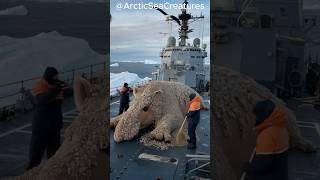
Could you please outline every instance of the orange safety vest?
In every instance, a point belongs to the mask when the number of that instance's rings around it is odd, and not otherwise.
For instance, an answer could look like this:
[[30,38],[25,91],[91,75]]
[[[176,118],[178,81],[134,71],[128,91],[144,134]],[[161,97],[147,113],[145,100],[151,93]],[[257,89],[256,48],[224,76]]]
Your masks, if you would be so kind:
[[193,111],[200,110],[201,106],[201,97],[200,96],[196,96],[195,98],[190,101],[189,110],[189,111]]
[[264,121],[256,127],[256,132],[257,136],[256,141],[256,154],[268,155],[271,154],[278,154],[284,152],[288,150],[289,144],[289,137],[287,128],[288,120],[286,109],[283,107],[276,107],[272,114]]
[[[35,96],[46,92],[51,88],[53,88],[53,86],[48,83],[48,82],[43,79],[42,79],[38,81],[35,85],[32,91],[33,96]],[[56,98],[57,99],[64,99],[63,91],[61,91]]]

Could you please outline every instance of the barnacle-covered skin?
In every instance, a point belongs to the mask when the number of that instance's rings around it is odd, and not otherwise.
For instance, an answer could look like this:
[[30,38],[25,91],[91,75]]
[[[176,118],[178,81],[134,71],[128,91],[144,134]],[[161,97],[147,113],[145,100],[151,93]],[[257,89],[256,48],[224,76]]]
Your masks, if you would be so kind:
[[173,142],[174,139],[173,132],[181,127],[185,115],[188,109],[189,95],[192,93],[196,93],[193,89],[179,82],[159,81],[151,81],[145,85],[138,87],[134,89],[134,99],[127,111],[119,116],[111,119],[111,127],[115,127],[114,140],[118,142],[130,140],[137,136],[141,128],[142,129],[154,125],[154,128],[150,134],[152,138],[158,141]]
[[[286,106],[285,102],[278,98],[266,88],[259,84],[249,77],[223,67],[215,66],[212,70],[213,77],[211,81],[213,105],[214,107],[212,123],[214,125],[214,129],[212,133],[213,137],[214,163],[214,179],[222,180],[223,179],[229,179],[231,180],[240,179],[244,162],[249,160],[255,145],[255,133],[254,129],[255,121],[255,116],[253,113],[254,106],[259,101],[269,99],[279,106]],[[290,139],[290,147],[299,149],[305,152],[310,152],[315,150],[315,147],[301,135],[300,129],[298,128],[295,115],[293,111],[287,108],[288,114],[288,128]],[[225,173],[227,169],[229,173]]]
[[109,166],[107,161],[109,157],[106,150],[109,146],[108,137],[107,98],[107,83],[102,80],[98,80],[93,84],[82,78],[77,78],[74,83],[74,93],[76,105],[80,113],[70,126],[65,131],[63,143],[53,157],[20,176],[12,178],[18,180],[68,180],[72,179],[83,180],[108,179],[109,176],[108,171]]

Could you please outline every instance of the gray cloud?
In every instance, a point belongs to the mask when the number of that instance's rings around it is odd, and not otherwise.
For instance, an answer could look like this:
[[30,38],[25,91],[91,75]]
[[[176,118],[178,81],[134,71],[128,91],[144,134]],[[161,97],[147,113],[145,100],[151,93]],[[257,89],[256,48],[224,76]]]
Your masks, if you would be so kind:
[[[165,16],[155,10],[117,10],[111,6],[112,20],[110,34],[111,60],[138,60],[150,59],[159,60],[159,50],[165,46],[168,35],[166,36],[159,33],[170,33],[171,25],[165,21]],[[194,29],[194,32],[189,34],[190,38],[188,42],[192,45],[192,39],[196,37],[201,38],[203,30],[203,37],[204,43],[208,46],[207,50],[210,54],[210,36],[209,9],[201,10],[196,10],[190,11],[193,16],[200,15],[200,13],[204,14],[205,18],[204,20],[191,23],[190,28]],[[173,21],[172,26],[172,35],[178,38],[178,27]],[[168,14],[176,15],[181,12],[177,10],[167,10]]]

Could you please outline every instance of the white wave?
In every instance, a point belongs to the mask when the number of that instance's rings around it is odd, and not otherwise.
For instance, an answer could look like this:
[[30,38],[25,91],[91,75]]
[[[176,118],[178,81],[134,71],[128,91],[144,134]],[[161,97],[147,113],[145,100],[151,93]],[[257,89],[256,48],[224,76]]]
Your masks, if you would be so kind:
[[0,15],[5,15],[20,16],[24,16],[28,14],[28,11],[25,6],[21,5],[20,6],[12,7],[13,8],[8,8],[4,10],[0,10]]
[[[99,54],[92,50],[86,41],[78,38],[63,36],[56,32],[51,32],[49,33],[41,33],[35,36],[24,38],[14,38],[6,36],[0,36],[0,85],[6,83],[23,80],[34,77],[41,77],[44,71],[47,66],[52,66],[61,71],[74,68],[105,61],[107,56]],[[20,86],[16,85],[2,88],[0,88],[0,96],[11,94],[19,91]],[[34,84],[33,80],[32,82],[23,84],[28,88],[31,88]],[[4,103],[1,102],[7,99],[0,100],[0,105]],[[67,76],[71,78],[71,73],[67,74]],[[85,71],[88,72],[89,68]],[[75,75],[81,75],[80,73]],[[6,103],[12,103],[11,101]]]
[[111,67],[119,67],[119,63],[114,63],[109,66]]
[[148,77],[142,78],[140,78],[137,74],[128,72],[126,71],[127,72],[115,73],[110,73],[110,96],[113,96],[117,94],[117,88],[121,87],[125,82],[129,84],[130,87],[133,87],[139,83],[145,82],[150,80],[152,79]]
[[160,60],[144,59],[146,60],[112,60],[112,62],[120,62],[133,63],[137,63],[152,64],[160,64]]
[[99,54],[92,50],[86,41],[78,38],[69,37],[60,35],[58,32],[51,32],[49,33],[41,33],[35,36],[26,38],[14,38],[6,36],[0,36],[0,82],[10,82],[41,75],[46,67],[51,66],[55,67],[60,71],[89,64],[106,61],[107,56]]

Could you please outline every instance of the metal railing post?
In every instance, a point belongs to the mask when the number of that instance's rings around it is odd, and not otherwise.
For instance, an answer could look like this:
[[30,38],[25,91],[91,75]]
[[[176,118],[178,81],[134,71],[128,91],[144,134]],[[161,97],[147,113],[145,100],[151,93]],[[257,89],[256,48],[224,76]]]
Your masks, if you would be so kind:
[[106,62],[104,60],[103,67],[103,75],[105,78],[106,80],[107,78],[106,66]]
[[75,69],[73,69],[72,72],[72,85],[74,83],[75,75]]
[[90,68],[90,77],[92,80],[93,76],[93,65],[91,63]]

